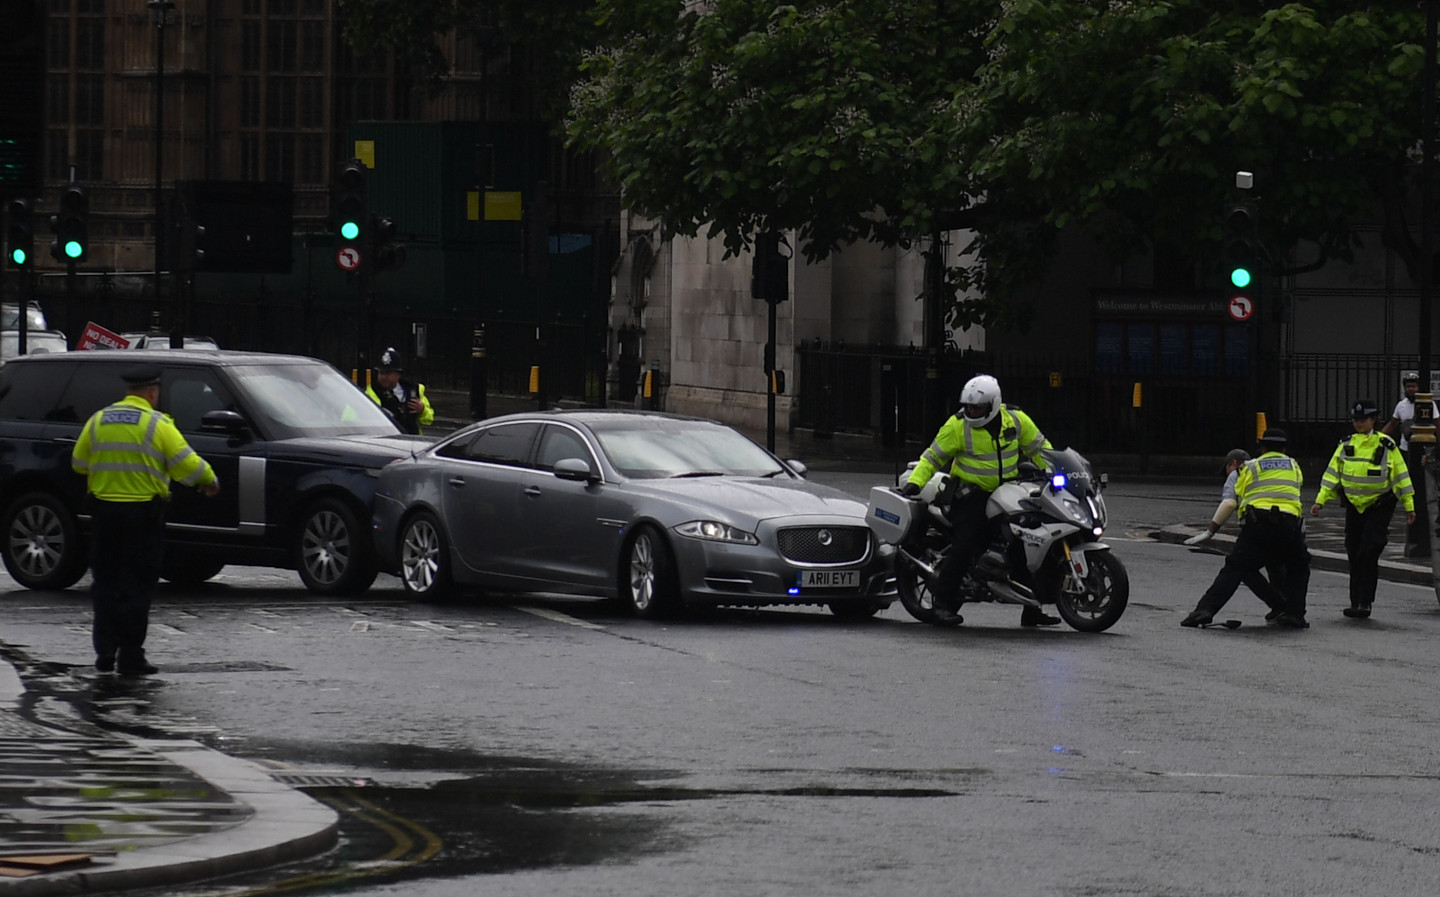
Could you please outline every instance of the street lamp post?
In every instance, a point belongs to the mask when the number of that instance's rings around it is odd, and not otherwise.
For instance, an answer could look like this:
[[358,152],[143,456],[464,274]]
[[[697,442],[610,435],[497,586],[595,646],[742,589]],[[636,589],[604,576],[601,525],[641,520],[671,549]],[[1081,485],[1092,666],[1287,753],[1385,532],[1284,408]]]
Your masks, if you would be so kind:
[[[171,12],[175,5],[173,0],[147,0],[147,7],[151,12],[157,35],[156,46],[156,71],[154,125],[154,187],[155,193],[154,238],[154,294],[157,307],[161,298],[161,263],[163,255],[164,235],[163,194],[162,188],[163,168],[164,58],[165,43],[164,32]],[[172,326],[172,340],[177,332],[177,327]]]

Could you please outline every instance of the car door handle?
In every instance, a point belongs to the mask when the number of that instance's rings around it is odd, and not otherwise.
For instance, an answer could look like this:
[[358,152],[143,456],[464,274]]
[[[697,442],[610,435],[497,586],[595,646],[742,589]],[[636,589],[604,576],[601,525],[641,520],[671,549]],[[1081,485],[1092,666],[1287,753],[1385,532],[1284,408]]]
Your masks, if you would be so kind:
[[533,497],[537,497],[542,494],[539,486],[532,485],[523,490],[525,495]]
[[453,476],[448,479],[449,484],[457,487],[464,486],[466,481],[462,476]]

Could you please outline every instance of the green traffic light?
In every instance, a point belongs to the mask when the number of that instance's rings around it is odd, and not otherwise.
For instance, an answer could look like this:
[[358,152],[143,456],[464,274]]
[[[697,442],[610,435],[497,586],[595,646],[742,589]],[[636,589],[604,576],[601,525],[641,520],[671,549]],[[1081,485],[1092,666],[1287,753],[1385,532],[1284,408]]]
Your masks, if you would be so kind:
[[1238,288],[1244,288],[1250,285],[1252,278],[1250,271],[1242,266],[1232,269],[1230,277],[1232,285]]
[[64,254],[71,259],[79,259],[84,253],[84,249],[83,244],[75,240],[67,240],[63,246]]
[[24,266],[27,260],[27,255],[24,249],[18,247],[11,250],[10,255],[11,262],[17,266]]
[[341,224],[340,231],[341,236],[347,240],[355,240],[359,237],[360,229],[358,222],[352,221],[346,221]]

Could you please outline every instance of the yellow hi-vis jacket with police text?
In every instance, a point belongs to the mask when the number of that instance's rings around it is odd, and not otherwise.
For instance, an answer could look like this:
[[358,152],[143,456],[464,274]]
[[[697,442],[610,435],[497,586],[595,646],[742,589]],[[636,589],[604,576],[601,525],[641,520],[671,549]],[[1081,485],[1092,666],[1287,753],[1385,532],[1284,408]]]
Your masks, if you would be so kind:
[[929,448],[925,450],[908,481],[922,487],[936,472],[947,470],[963,482],[987,491],[994,491],[1002,481],[1017,478],[1021,455],[1033,460],[1039,458],[1042,450],[1052,446],[1025,412],[1002,406],[999,413],[1001,424],[999,440],[995,439],[986,428],[972,426],[961,416],[952,416],[940,429]]
[[1406,512],[1414,511],[1414,490],[1408,469],[1395,442],[1387,435],[1374,431],[1367,434],[1353,434],[1338,445],[1323,476],[1316,504],[1323,505],[1340,493],[1360,512],[1364,512],[1388,491],[1393,491]]
[[96,412],[87,422],[72,451],[72,470],[87,476],[87,490],[99,499],[118,502],[147,501],[157,497],[168,499],[171,479],[190,486],[199,487],[215,482],[217,477],[210,465],[190,447],[169,416],[156,410],[142,396],[128,395],[121,400]]
[[1279,452],[1267,452],[1243,464],[1237,477],[1235,489],[1241,518],[1251,509],[1261,510],[1276,509],[1300,518],[1302,514],[1301,489],[1303,485],[1303,473],[1295,460]]

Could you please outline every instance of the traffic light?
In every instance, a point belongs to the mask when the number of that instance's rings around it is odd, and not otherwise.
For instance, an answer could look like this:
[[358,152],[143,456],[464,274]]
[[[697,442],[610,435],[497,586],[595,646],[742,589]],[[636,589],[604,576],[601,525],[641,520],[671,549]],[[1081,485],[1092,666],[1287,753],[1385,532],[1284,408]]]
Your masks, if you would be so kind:
[[332,205],[332,222],[342,247],[360,245],[367,218],[367,180],[368,170],[361,160],[353,159],[341,166],[335,177]]
[[72,264],[84,261],[88,251],[88,217],[89,207],[88,194],[83,187],[70,185],[61,193],[59,213],[51,218],[52,230],[56,236],[50,247],[50,254],[56,261]]
[[182,223],[180,238],[180,248],[177,262],[180,269],[191,272],[204,270],[205,252],[205,241],[206,227],[188,219]]
[[1258,213],[1253,203],[1244,202],[1227,205],[1225,212],[1224,233],[1224,258],[1229,284],[1236,290],[1244,291],[1252,289],[1252,282],[1257,279],[1260,259],[1258,232]]
[[756,234],[753,260],[751,290],[752,296],[773,303],[785,302],[789,297],[789,287],[788,256],[782,254],[780,248],[783,244],[783,237],[776,231]]
[[396,230],[395,222],[390,218],[377,214],[371,214],[370,221],[371,245],[368,251],[368,256],[371,260],[375,272],[398,269],[404,265],[407,255],[405,246],[395,243],[394,239]]
[[26,269],[33,265],[34,232],[33,227],[33,207],[31,199],[17,198],[6,202],[6,263],[9,268]]

